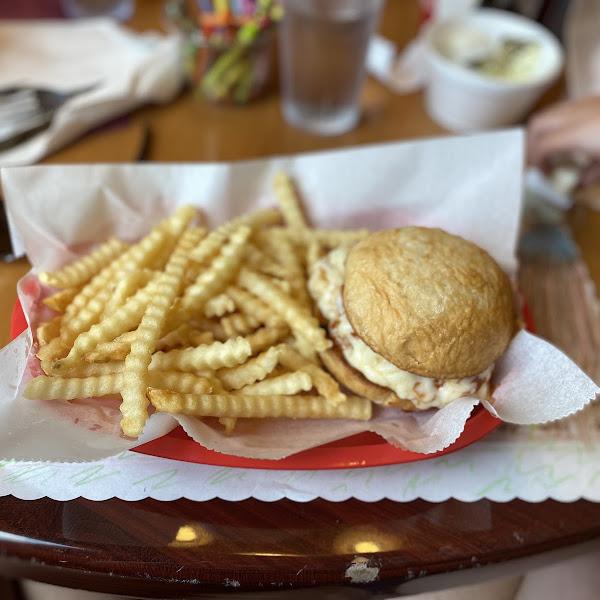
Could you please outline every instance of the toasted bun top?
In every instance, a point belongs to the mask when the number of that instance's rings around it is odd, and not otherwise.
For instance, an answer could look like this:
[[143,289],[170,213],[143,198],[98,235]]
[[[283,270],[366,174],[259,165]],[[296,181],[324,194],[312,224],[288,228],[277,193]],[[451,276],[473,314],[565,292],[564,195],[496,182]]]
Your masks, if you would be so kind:
[[514,328],[513,298],[511,285],[506,275],[488,253],[472,243],[438,229],[405,227],[377,232],[360,242],[350,251],[346,264],[343,299],[348,317],[356,333],[376,352],[401,369],[421,376],[446,379],[468,377],[481,373],[503,353],[511,338]]

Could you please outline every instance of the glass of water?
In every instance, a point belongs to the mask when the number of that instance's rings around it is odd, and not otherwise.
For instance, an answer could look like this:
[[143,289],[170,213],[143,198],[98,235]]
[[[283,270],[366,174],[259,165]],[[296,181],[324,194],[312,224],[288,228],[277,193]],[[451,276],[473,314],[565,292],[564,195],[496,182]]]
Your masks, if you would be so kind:
[[376,28],[383,0],[283,0],[284,14],[280,27],[279,44],[280,79],[283,115],[287,122],[300,129],[319,135],[339,135],[355,127],[360,118],[359,99],[365,72],[365,59],[369,40]]

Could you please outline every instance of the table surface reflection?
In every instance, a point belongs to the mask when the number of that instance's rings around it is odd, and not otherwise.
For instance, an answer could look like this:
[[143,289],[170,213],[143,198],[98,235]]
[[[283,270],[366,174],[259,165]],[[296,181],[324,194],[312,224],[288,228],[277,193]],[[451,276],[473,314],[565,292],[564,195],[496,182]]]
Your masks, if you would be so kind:
[[[352,500],[336,503],[317,500],[305,503],[244,501],[235,504],[217,500],[200,503],[185,500],[162,502],[149,499],[140,502],[75,500],[62,503],[50,500],[22,501],[9,496],[0,499],[0,574],[29,578],[66,586],[147,597],[187,597],[230,592],[282,592],[301,588],[344,587],[359,596],[373,594],[383,597],[397,595],[399,584],[423,582],[425,587],[441,587],[448,582],[432,575],[455,573],[459,583],[467,583],[480,573],[511,574],[537,560],[544,561],[600,543],[600,510],[597,504],[584,501],[567,504],[551,501],[533,504],[517,500],[508,503],[447,501],[439,504],[418,501],[403,503],[384,501],[370,504]],[[446,134],[424,112],[421,93],[394,95],[376,81],[369,80],[362,95],[363,118],[357,129],[336,138],[319,138],[291,129],[281,118],[276,86],[263,99],[243,108],[215,106],[200,102],[188,90],[167,106],[147,106],[130,115],[124,131],[94,133],[45,159],[44,163],[128,161],[180,161],[233,160]],[[381,24],[382,33],[402,47],[414,36],[418,25],[418,2],[389,0]],[[7,342],[16,282],[29,268],[25,260],[0,265],[0,308],[4,325],[0,333],[2,346]],[[600,247],[595,238],[600,220],[592,214],[575,233],[595,281],[600,281]],[[130,25],[139,31],[161,28],[163,3],[157,0],[139,1]],[[551,91],[544,102],[561,93],[559,87]]]

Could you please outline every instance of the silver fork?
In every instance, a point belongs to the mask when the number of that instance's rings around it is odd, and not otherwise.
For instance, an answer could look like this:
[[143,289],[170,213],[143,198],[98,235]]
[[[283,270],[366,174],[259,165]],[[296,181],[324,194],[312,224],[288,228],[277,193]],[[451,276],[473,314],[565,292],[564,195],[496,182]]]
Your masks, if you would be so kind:
[[16,88],[0,91],[0,151],[7,150],[28,139],[47,128],[50,124],[57,109],[72,97],[91,90],[94,86],[89,86],[69,92],[60,92],[46,89],[26,88]]

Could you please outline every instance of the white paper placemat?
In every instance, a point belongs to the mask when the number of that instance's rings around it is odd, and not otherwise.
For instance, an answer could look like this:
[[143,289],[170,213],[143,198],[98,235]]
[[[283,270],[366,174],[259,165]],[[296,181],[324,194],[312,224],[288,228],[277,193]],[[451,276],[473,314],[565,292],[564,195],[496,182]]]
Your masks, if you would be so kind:
[[406,464],[368,468],[333,470],[259,470],[201,465],[146,456],[127,451],[108,459],[84,464],[0,461],[0,495],[11,494],[22,499],[34,499],[46,496],[58,500],[68,500],[81,496],[95,501],[116,497],[126,500],[138,500],[149,497],[161,500],[188,499],[202,501],[218,498],[235,501],[253,498],[264,501],[274,501],[285,498],[300,502],[321,498],[331,501],[341,501],[353,498],[369,502],[385,499],[406,502],[420,498],[437,503],[452,498],[469,502],[485,498],[500,502],[516,499],[537,502],[549,499],[567,502],[583,499],[600,502],[600,444],[589,448],[578,442],[513,442],[504,440],[500,431],[464,449],[443,457]]

